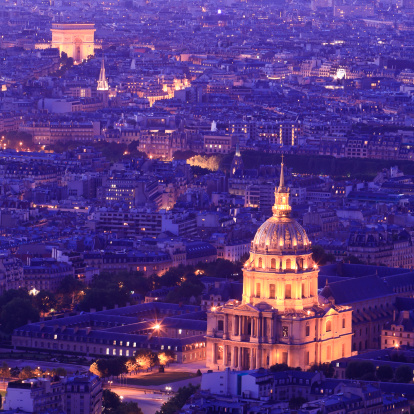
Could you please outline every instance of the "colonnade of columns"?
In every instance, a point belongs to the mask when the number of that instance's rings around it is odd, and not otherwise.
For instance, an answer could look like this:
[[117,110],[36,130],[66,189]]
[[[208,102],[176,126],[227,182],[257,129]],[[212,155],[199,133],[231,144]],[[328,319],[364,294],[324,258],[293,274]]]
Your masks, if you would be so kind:
[[262,355],[262,351],[259,347],[240,345],[224,345],[222,350],[219,351],[219,345],[214,343],[213,350],[213,362],[218,365],[223,365],[232,369],[243,370],[259,368],[263,366]]
[[248,336],[255,339],[262,338],[260,339],[267,338],[271,343],[275,335],[273,319],[259,316],[232,315],[232,328],[230,333],[229,330],[229,315],[226,314],[224,320],[224,339],[230,339],[230,335],[237,336]]

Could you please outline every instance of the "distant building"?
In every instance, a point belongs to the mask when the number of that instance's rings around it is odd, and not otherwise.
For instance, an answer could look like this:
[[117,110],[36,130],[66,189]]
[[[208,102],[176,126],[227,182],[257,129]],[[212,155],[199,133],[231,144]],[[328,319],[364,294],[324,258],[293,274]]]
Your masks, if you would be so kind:
[[100,379],[95,375],[89,374],[67,377],[56,381],[50,378],[36,378],[20,381],[9,382],[3,404],[3,409],[7,411],[31,413],[38,414],[46,412],[64,412],[68,414],[86,413],[95,414],[102,414],[102,384]]
[[79,63],[87,59],[89,55],[94,56],[94,35],[95,29],[94,24],[82,24],[52,23],[51,33],[52,31],[52,48],[58,48],[60,53],[65,52],[67,56],[73,58],[76,63]]

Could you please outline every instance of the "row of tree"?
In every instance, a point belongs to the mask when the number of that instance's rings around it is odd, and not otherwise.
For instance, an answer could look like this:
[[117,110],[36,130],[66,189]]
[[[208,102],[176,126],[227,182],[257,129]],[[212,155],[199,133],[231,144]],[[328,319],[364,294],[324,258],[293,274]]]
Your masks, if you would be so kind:
[[86,286],[80,281],[71,276],[64,277],[56,293],[41,290],[37,295],[29,295],[25,289],[11,290],[7,291],[0,296],[0,331],[8,335],[15,329],[30,322],[37,322],[42,315],[70,310],[74,307],[81,311],[90,311],[90,309],[102,310],[103,307],[112,308],[116,305],[124,306],[128,303],[133,303],[133,294],[144,295],[153,290],[162,287],[168,287],[173,288],[165,300],[170,303],[188,302],[191,300],[198,304],[204,287],[200,279],[203,276],[220,277],[238,279],[242,278],[242,263],[248,258],[246,257],[236,264],[222,258],[210,263],[201,263],[195,266],[180,266],[171,268],[161,276],[155,275],[147,277],[141,272],[103,272],[94,279],[90,286]]
[[142,370],[147,371],[157,365],[165,367],[165,366],[174,361],[174,355],[172,351],[164,351],[157,353],[150,350],[145,350],[143,349],[138,351],[134,357],[121,357],[102,359],[96,360],[89,368],[90,372],[95,374],[102,378],[115,377],[125,374]]
[[368,381],[394,382],[399,383],[408,383],[412,382],[413,378],[412,370],[410,366],[405,364],[399,365],[395,370],[389,365],[381,365],[377,368],[372,362],[366,361],[351,361],[348,365],[345,371],[346,378],[351,379],[358,379]]
[[21,368],[16,367],[12,368],[8,366],[7,362],[3,362],[0,368],[0,377],[4,380],[11,378],[27,379],[39,377],[46,375],[54,377],[62,377],[67,375],[67,371],[63,368],[59,367],[49,371],[45,371],[39,368],[40,367],[34,368],[28,366]]

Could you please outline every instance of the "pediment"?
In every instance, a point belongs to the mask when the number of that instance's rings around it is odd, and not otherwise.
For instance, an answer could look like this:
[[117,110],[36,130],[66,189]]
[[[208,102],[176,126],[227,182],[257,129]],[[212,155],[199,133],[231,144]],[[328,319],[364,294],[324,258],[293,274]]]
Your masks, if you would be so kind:
[[325,316],[337,315],[339,313],[332,307],[330,308],[325,312]]
[[233,309],[236,311],[241,312],[247,311],[250,312],[260,312],[260,310],[256,307],[250,304],[243,304]]

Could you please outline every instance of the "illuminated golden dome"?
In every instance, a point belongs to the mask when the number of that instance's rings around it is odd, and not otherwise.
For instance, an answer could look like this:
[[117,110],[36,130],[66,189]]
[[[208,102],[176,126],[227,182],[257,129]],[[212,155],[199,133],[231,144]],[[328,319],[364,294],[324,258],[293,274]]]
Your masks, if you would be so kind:
[[310,251],[310,243],[305,230],[297,221],[289,217],[291,209],[289,202],[289,191],[285,188],[284,181],[283,162],[282,160],[281,169],[280,183],[275,192],[275,203],[272,208],[273,216],[260,226],[252,242],[252,252],[265,254],[268,253],[286,253],[290,254],[301,253]]
[[287,252],[291,253],[309,251],[310,247],[310,242],[303,227],[296,221],[287,217],[281,218],[273,216],[266,221],[257,231],[252,243],[252,250],[256,253],[272,253]]

